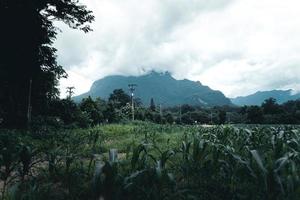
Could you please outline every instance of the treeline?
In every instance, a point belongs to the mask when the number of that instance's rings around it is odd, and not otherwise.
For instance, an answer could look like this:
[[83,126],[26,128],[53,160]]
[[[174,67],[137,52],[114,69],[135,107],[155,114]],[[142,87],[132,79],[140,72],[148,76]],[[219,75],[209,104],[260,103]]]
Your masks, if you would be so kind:
[[239,110],[239,114],[244,117],[245,117],[244,121],[245,123],[260,124],[300,124],[300,100],[285,102],[287,103],[279,104],[277,103],[276,99],[272,98],[269,98],[264,101],[261,106],[245,106],[240,108]]
[[[230,124],[228,123],[237,124],[300,124],[300,100],[293,101],[289,101],[283,104],[278,104],[275,98],[269,98],[264,101],[261,106],[245,106],[241,107],[233,106],[217,106],[209,108],[200,106],[191,106],[186,104],[179,106],[174,107],[166,108],[162,110],[158,109],[153,110],[150,105],[149,109],[153,111],[151,116],[157,116],[153,118],[145,116],[140,120],[150,120],[154,122],[165,123],[190,124]],[[154,120],[158,118],[160,120]]]
[[[300,100],[294,101],[289,101],[283,104],[279,105],[273,97],[265,100],[261,106],[246,106],[242,107],[226,106],[217,106],[209,108],[198,106],[191,106],[186,104],[173,107],[164,107],[161,105],[156,105],[154,99],[151,99],[148,106],[142,104],[139,99],[134,99],[134,120],[149,121],[154,123],[165,124],[228,124],[228,123],[239,124],[300,124]],[[48,125],[60,127],[88,127],[106,123],[118,123],[132,120],[132,112],[131,97],[121,89],[115,89],[106,101],[99,98],[94,99],[90,97],[85,98],[79,103],[74,102],[70,97],[63,99],[56,99],[51,101],[45,110],[44,115],[38,115],[33,117],[31,124],[32,127],[39,126],[37,127]],[[0,124],[5,124],[0,117]]]
[[166,109],[167,112],[171,112],[176,119],[178,119],[178,114],[176,113],[181,113],[181,123],[188,124],[198,123],[203,124],[223,124],[227,123],[238,124],[300,124],[300,100],[293,101],[289,101],[283,104],[278,104],[275,98],[269,98],[264,101],[260,106],[255,105],[251,106],[235,107],[231,106],[227,106],[208,108],[198,107],[196,106],[182,105],[181,108],[177,107]]

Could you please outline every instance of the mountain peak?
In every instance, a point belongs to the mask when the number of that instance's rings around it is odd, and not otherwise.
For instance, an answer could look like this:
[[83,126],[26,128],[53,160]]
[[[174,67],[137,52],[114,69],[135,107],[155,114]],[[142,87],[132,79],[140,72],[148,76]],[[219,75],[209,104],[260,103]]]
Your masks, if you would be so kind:
[[160,72],[153,70],[150,71],[144,75],[147,76],[159,76],[172,77],[173,78],[170,72],[168,71]]
[[141,99],[142,103],[147,107],[152,97],[157,103],[161,103],[167,106],[174,106],[182,104],[199,105],[207,106],[226,105],[231,105],[231,101],[227,98],[219,91],[215,91],[206,86],[203,86],[199,81],[195,82],[187,79],[181,80],[177,80],[173,78],[170,72],[157,72],[153,70],[148,73],[144,75],[140,76],[113,76],[105,77],[101,79],[94,82],[89,92],[78,96],[73,98],[77,101],[85,97],[90,96],[94,98],[99,97],[107,99],[114,89],[122,89],[126,92],[128,92],[128,85],[133,83],[137,85],[135,92],[135,96]]

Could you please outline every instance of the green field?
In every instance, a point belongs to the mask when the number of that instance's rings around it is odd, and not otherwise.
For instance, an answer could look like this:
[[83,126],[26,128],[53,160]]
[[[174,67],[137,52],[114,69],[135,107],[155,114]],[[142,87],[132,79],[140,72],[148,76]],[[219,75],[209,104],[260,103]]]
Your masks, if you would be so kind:
[[[142,122],[104,125],[88,129],[52,130],[47,128],[29,132],[1,130],[0,137],[1,152],[0,156],[1,172],[0,181],[1,199],[142,199],[271,199],[299,199],[300,193],[300,128],[296,126],[235,126],[231,125],[206,127],[200,126],[160,125]],[[117,149],[119,159],[112,161],[109,157],[108,153],[110,149]]]

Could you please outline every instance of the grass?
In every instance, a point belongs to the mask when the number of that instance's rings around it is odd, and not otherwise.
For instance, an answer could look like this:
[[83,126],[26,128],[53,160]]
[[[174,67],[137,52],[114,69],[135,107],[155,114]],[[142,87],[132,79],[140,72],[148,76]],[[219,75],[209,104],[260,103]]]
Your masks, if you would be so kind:
[[192,126],[182,126],[160,125],[155,124],[140,122],[142,123],[128,124],[112,124],[101,126],[97,126],[93,128],[85,131],[97,131],[101,133],[101,146],[105,152],[111,149],[118,149],[118,151],[123,153],[127,151],[130,147],[138,144],[146,140],[148,140],[154,143],[162,149],[167,148],[172,148],[178,145],[184,136],[184,133],[192,134],[198,131]]

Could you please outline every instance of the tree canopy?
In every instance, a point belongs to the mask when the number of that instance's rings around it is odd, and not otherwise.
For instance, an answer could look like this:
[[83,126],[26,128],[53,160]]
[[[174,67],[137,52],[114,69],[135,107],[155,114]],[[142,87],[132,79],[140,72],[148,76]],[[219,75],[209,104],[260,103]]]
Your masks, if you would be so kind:
[[113,103],[115,108],[118,108],[119,109],[124,106],[128,103],[130,103],[131,97],[127,94],[121,89],[115,89],[111,95],[110,94],[108,101],[109,99],[109,102]]
[[277,100],[274,98],[269,98],[265,100],[262,104],[263,105],[261,105],[265,114],[275,114],[281,111],[280,110],[278,103],[277,105]]
[[68,76],[63,69],[57,62],[56,57],[56,49],[52,46],[59,28],[54,26],[54,21],[61,21],[66,24],[71,28],[78,29],[87,32],[92,31],[89,25],[95,18],[88,9],[77,0],[0,0],[1,46],[0,73],[0,101],[3,123],[9,127],[24,127],[28,119],[27,114],[31,112],[36,115],[41,115],[45,113],[50,100],[58,97],[59,91],[57,87],[59,78]]
[[155,111],[156,109],[155,102],[154,104],[154,100],[155,99],[151,98],[150,105],[149,109],[152,111]]

